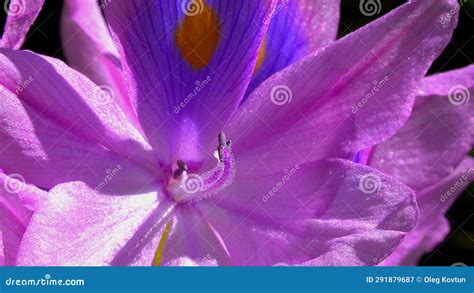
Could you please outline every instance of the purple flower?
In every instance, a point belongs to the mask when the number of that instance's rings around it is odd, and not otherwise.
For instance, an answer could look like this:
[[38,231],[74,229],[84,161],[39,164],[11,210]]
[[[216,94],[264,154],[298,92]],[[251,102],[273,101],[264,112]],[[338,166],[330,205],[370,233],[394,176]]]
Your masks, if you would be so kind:
[[449,230],[449,224],[445,218],[444,214],[464,188],[473,180],[474,170],[474,161],[468,154],[473,144],[473,123],[472,116],[474,112],[473,103],[470,98],[474,92],[474,65],[465,68],[429,77],[424,79],[420,88],[420,93],[416,100],[412,115],[406,124],[391,138],[365,153],[367,159],[367,164],[395,177],[416,191],[420,215],[419,222],[413,231],[409,233],[400,246],[381,264],[386,265],[416,265],[423,255],[430,252],[444,240]]
[[258,0],[254,1],[143,1],[103,2],[101,6],[113,37],[109,36],[99,9],[86,1],[66,1],[63,23],[63,41],[68,62],[76,71],[57,60],[30,52],[0,49],[2,110],[0,114],[0,164],[7,174],[20,173],[28,183],[49,191],[47,199],[42,195],[21,195],[22,202],[32,201],[35,212],[27,226],[17,253],[12,250],[10,256],[19,265],[191,265],[376,265],[394,250],[416,223],[418,214],[414,192],[401,182],[371,167],[351,162],[357,153],[391,137],[408,120],[415,97],[415,91],[432,62],[447,44],[456,25],[455,1],[437,1],[428,6],[419,0],[406,4],[335,43],[339,3],[331,2]]

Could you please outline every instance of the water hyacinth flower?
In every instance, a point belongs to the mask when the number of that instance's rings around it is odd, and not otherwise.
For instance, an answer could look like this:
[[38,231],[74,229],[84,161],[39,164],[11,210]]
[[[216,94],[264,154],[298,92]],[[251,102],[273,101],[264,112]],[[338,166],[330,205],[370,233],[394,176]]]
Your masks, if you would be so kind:
[[[428,6],[421,1],[413,1],[336,42],[339,3],[304,1],[211,1],[173,2],[151,1],[103,2],[101,6],[112,34],[108,34],[99,9],[88,1],[66,1],[63,23],[63,39],[68,62],[75,70],[55,59],[30,52],[0,49],[0,93],[2,97],[0,131],[0,164],[6,174],[21,173],[26,182],[49,192],[47,197],[30,192],[22,195],[22,203],[32,202],[33,216],[29,221],[14,259],[17,265],[234,265],[375,265],[395,249],[417,222],[418,212],[414,191],[400,181],[369,166],[352,162],[356,154],[393,136],[409,117],[417,88],[430,65],[449,41],[456,24],[455,1],[437,1]],[[371,102],[354,112],[353,107],[372,89],[374,81],[389,80],[374,94]],[[361,182],[369,176],[375,176],[381,181],[375,192],[365,189]],[[27,79],[31,82],[17,90]]]

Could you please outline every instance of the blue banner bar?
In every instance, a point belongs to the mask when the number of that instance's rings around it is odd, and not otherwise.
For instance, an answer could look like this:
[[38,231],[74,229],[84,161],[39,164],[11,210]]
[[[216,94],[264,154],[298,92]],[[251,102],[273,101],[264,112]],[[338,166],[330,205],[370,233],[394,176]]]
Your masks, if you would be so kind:
[[0,292],[143,292],[301,292],[457,292],[474,293],[474,269],[470,267],[330,267],[272,267],[268,268],[260,267],[181,268],[171,267],[141,268],[118,267],[104,268],[94,267],[76,268],[42,267],[0,267]]

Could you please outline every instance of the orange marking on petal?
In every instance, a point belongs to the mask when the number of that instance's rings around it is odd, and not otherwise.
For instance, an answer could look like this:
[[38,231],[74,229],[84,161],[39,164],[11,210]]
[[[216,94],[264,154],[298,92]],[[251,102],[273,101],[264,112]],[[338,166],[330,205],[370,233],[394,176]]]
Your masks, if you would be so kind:
[[183,58],[191,65],[194,70],[200,69],[208,65],[217,47],[220,40],[221,23],[215,12],[204,2],[202,2],[202,7],[200,7],[199,13],[190,14],[185,16],[183,21],[178,27],[175,33],[175,42]]
[[261,45],[259,50],[257,59],[256,64],[254,70],[254,74],[260,69],[265,59],[266,55],[266,53],[267,39],[264,39]]

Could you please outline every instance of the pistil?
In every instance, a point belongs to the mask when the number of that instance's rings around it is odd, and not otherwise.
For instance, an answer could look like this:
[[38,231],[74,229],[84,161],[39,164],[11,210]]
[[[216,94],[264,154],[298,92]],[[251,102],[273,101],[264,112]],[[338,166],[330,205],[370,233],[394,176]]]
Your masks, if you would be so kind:
[[216,152],[217,162],[215,166],[209,170],[199,173],[190,173],[187,164],[181,160],[176,161],[176,165],[168,186],[168,190],[173,198],[178,202],[195,202],[208,197],[228,187],[233,181],[235,174],[235,162],[231,148],[231,142],[226,139],[225,135],[222,132],[218,134],[218,144]]

